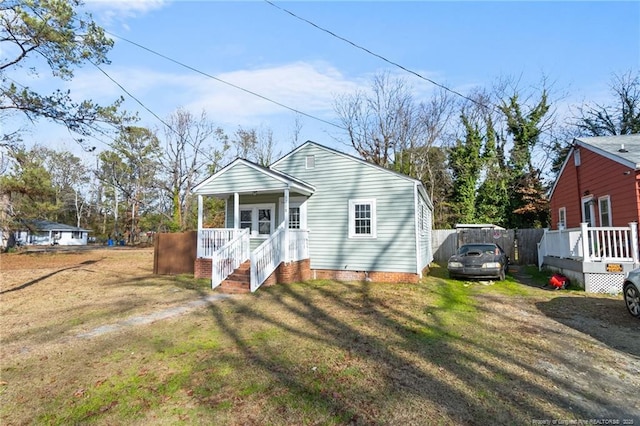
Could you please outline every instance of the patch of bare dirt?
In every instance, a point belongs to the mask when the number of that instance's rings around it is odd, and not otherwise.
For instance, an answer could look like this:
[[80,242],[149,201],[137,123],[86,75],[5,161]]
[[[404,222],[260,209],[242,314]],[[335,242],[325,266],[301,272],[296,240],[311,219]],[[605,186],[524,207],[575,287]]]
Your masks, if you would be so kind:
[[97,327],[119,322],[131,317],[186,304],[205,295],[201,288],[193,288],[193,280],[186,280],[184,285],[175,277],[153,275],[153,248],[100,248],[91,250],[67,251],[57,250],[35,253],[12,253],[0,255],[0,334],[2,342],[0,349],[0,359],[8,360],[14,357],[28,354],[35,356],[56,350],[56,346],[79,345],[75,336],[90,332]]
[[625,419],[640,420],[640,399],[637,394],[640,389],[640,323],[628,314],[620,297],[569,292],[553,292],[551,297],[544,297],[542,289],[540,298],[509,296],[489,294],[479,296],[483,323],[488,333],[514,336],[510,341],[499,340],[491,343],[498,347],[512,352],[528,371],[529,378],[538,386],[535,392],[552,392],[561,394],[562,404],[575,413],[598,413],[601,420],[614,419],[621,422]]

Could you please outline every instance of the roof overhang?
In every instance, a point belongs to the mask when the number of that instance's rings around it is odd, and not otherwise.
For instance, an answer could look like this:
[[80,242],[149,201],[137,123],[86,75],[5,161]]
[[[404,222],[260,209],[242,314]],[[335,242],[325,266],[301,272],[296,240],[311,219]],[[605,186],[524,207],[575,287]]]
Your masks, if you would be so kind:
[[[281,193],[286,189],[302,195],[309,196],[315,192],[315,187],[301,180],[281,172],[264,167],[247,160],[238,158],[222,169],[194,187],[192,192],[196,195],[207,195],[221,197],[225,197],[235,193],[243,194],[270,193]],[[237,167],[247,167],[261,175],[266,179],[277,183],[276,187],[270,187],[260,180],[244,182],[241,189],[221,189],[212,191],[208,188],[218,180],[230,173]]]

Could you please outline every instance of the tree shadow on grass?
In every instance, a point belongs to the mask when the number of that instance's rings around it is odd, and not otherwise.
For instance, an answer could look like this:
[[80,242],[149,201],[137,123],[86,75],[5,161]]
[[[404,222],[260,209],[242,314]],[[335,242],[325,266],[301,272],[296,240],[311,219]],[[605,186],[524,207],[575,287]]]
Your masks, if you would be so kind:
[[[476,317],[485,313],[482,306],[467,306],[458,291],[452,291],[449,284],[439,285],[437,305],[428,305],[430,289],[419,286],[409,286],[399,290],[423,292],[426,300],[422,306],[404,307],[402,298],[385,298],[385,292],[371,283],[334,283],[330,284],[284,285],[262,289],[259,294],[224,302],[227,310],[235,311],[242,322],[235,323],[217,305],[211,305],[210,312],[221,331],[230,338],[246,363],[246,369],[258,369],[269,375],[276,388],[288,390],[290,404],[315,408],[317,416],[326,415],[324,419],[313,418],[310,422],[336,420],[340,423],[371,424],[405,421],[418,423],[447,422],[470,424],[491,420],[498,423],[517,423],[546,418],[552,413],[561,414],[572,413],[587,418],[604,414],[599,407],[611,405],[605,397],[590,393],[575,385],[571,379],[555,380],[552,391],[544,364],[531,364],[511,349],[521,337],[515,334],[508,347],[489,340],[478,340],[473,333],[459,332],[465,328],[452,325],[458,315],[468,327],[478,327]],[[249,322],[289,335],[293,340],[306,342],[318,350],[316,356],[288,359],[286,349],[253,343],[242,323]],[[350,360],[360,360],[355,365],[365,365],[376,370],[369,385],[361,382],[346,384],[340,381],[341,372],[353,366]],[[522,349],[534,353],[546,349],[522,337]],[[313,360],[322,368],[323,380],[312,380]],[[337,353],[344,367],[334,365],[336,361],[322,355]],[[392,412],[395,406],[405,410],[414,404],[416,412]],[[547,354],[553,359],[564,360],[560,347],[558,352]],[[503,317],[503,321],[526,324],[517,318]]]
[[91,265],[96,263],[103,259],[96,260],[88,260],[72,266],[64,268],[59,269],[55,271],[37,278],[15,287],[5,290],[0,291],[0,295],[7,293],[21,290],[27,288],[44,280],[51,277],[56,275],[64,271],[76,269],[80,268],[83,266]]
[[628,314],[624,303],[620,298],[613,299],[601,297],[567,297],[557,297],[551,300],[536,303],[537,308],[548,317],[558,322],[592,337],[610,347],[640,358],[640,339],[637,335],[640,331],[640,322]]

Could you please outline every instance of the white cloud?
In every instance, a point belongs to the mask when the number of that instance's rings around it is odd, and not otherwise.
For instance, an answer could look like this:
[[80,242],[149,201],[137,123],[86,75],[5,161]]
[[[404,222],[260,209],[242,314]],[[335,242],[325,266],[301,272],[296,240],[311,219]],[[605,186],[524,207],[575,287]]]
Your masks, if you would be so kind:
[[96,19],[103,25],[110,26],[117,22],[126,27],[128,26],[124,21],[150,12],[165,7],[169,2],[165,0],[85,0],[85,5],[88,10],[95,15]]

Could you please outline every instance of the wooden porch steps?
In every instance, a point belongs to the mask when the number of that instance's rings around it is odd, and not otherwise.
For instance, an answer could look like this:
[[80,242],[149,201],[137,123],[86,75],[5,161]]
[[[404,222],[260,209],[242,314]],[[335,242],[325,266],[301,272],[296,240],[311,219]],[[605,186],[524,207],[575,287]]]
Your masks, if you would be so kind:
[[232,293],[236,294],[243,293],[250,293],[250,262],[247,261],[242,264],[231,274],[223,281],[219,287],[220,291],[224,293]]

